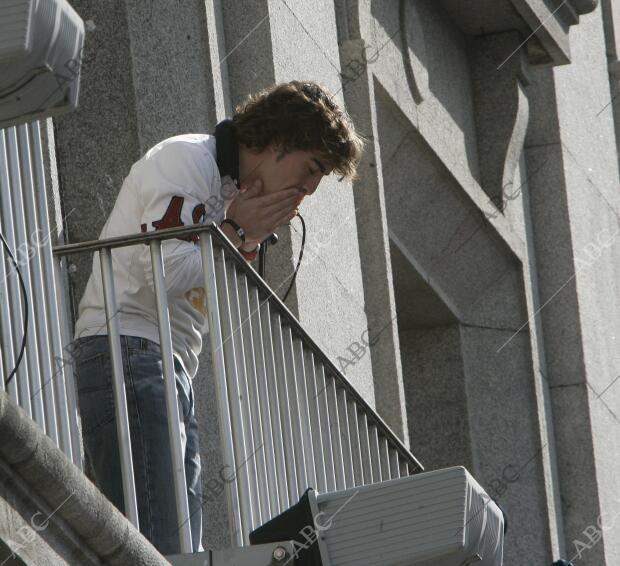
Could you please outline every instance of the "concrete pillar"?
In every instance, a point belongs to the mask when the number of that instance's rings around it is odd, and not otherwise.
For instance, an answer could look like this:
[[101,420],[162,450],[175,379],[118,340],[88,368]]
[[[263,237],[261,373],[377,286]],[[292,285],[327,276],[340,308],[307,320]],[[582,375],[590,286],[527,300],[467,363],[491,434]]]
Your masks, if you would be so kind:
[[408,445],[408,433],[395,301],[393,287],[383,181],[381,174],[381,156],[377,136],[377,121],[374,100],[375,95],[372,74],[367,62],[374,62],[378,56],[379,45],[371,43],[367,38],[361,37],[359,6],[354,3],[346,6],[339,2],[337,11],[340,54],[343,77],[343,89],[346,106],[357,128],[368,137],[365,152],[359,171],[360,179],[354,183],[355,215],[358,227],[357,235],[360,254],[363,259],[361,264],[369,338],[376,409],[400,438]]
[[571,34],[572,62],[570,66],[538,70],[532,74],[532,125],[526,142],[528,167],[530,171],[542,163],[547,163],[529,182],[541,298],[541,314],[547,352],[548,371],[558,451],[558,466],[564,519],[567,556],[584,565],[617,564],[620,556],[617,532],[620,483],[616,469],[620,448],[617,441],[620,411],[620,390],[616,387],[620,364],[616,342],[619,331],[618,294],[619,237],[620,233],[618,164],[603,24],[600,7],[581,21]]

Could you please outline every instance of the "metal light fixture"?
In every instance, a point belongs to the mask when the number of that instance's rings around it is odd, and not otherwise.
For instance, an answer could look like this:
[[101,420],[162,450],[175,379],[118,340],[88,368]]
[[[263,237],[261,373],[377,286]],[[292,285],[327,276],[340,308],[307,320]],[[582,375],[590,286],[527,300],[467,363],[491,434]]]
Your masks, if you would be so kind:
[[72,111],[77,107],[82,48],[84,39],[84,22],[66,0],[3,0],[0,4],[0,129],[42,118],[53,116]]
[[292,564],[304,566],[439,566],[501,566],[503,558],[504,516],[502,511],[463,466],[458,466],[322,494],[308,489],[297,504],[250,533],[250,543],[257,544],[279,541],[292,541],[295,548]]

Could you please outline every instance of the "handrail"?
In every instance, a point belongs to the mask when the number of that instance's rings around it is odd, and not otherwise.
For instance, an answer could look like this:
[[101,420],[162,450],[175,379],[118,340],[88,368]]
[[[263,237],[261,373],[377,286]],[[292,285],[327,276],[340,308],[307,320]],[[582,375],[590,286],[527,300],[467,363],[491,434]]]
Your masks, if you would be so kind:
[[[55,247],[53,251],[57,263],[68,255],[86,252],[100,252],[102,275],[107,274],[109,293],[104,297],[108,321],[108,338],[115,363],[113,384],[116,398],[124,396],[120,335],[110,324],[110,296],[113,300],[112,249],[143,244],[151,249],[162,355],[172,457],[177,460],[181,454],[172,354],[172,338],[169,320],[161,245],[163,240],[202,234],[199,238],[209,321],[209,334],[220,424],[222,458],[235,469],[249,460],[248,469],[227,486],[231,540],[234,545],[248,543],[251,530],[290,506],[310,484],[322,491],[333,491],[360,484],[377,482],[423,471],[420,463],[309,335],[283,302],[248,263],[215,223],[165,229]],[[192,552],[184,474],[172,464],[181,552]],[[135,491],[127,488],[127,482],[134,482],[128,429],[118,435],[128,445],[121,448],[121,467],[124,473],[125,506],[133,523],[137,525]],[[117,405],[117,427],[127,427],[127,408],[122,398]],[[250,458],[265,444],[257,464]]]
[[408,460],[416,473],[424,470],[423,466],[407,448],[382,418],[359,393],[347,378],[327,356],[306,331],[295,316],[238,251],[215,222],[208,225],[191,225],[180,228],[168,228],[150,232],[129,235],[57,246],[53,248],[53,253],[60,256],[90,251],[97,251],[103,248],[111,248],[122,247],[140,244],[148,244],[152,241],[183,237],[206,232],[210,232],[219,246],[223,247],[243,270],[252,281],[270,299],[274,301],[285,321],[290,325],[310,344],[322,363],[332,371],[354,399],[358,403],[371,414],[381,427],[382,431],[398,449],[401,456]]

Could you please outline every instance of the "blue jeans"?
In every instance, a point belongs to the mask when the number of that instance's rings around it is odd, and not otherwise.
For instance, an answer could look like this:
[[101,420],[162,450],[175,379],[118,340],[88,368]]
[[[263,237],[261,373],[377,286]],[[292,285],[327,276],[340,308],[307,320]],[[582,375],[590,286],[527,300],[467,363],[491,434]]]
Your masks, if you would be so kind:
[[[160,347],[157,343],[140,337],[121,336],[121,344],[140,532],[164,555],[180,553],[179,530],[177,519]],[[95,483],[102,493],[124,514],[124,503],[112,381],[111,359],[107,335],[78,338],[73,344],[74,371],[76,380],[85,454]],[[201,467],[197,424],[194,413],[194,400],[191,381],[175,356],[175,371],[185,472],[189,505],[191,533],[194,552],[202,551],[202,500]]]

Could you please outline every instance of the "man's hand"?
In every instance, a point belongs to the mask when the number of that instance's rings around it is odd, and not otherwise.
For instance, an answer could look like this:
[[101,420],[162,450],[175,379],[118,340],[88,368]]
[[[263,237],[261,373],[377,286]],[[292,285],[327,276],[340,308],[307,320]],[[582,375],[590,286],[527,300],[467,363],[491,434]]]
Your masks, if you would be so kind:
[[241,226],[246,231],[246,240],[242,248],[249,251],[275,231],[278,227],[287,223],[297,214],[297,208],[303,199],[305,193],[295,188],[280,191],[266,195],[262,194],[262,181],[258,178],[249,189],[243,190],[235,198],[228,207],[226,216]]

